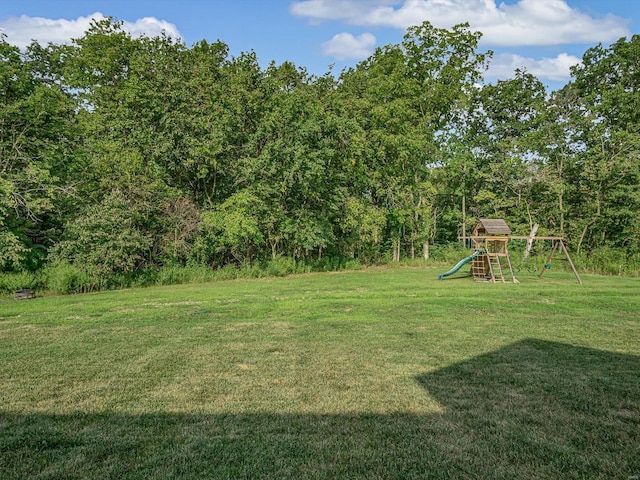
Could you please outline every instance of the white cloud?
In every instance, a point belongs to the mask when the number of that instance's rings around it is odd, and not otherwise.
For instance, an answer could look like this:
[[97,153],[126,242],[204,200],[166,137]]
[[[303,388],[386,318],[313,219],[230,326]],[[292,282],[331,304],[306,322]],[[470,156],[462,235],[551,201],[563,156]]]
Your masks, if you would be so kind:
[[360,60],[369,57],[373,52],[376,42],[376,37],[370,33],[364,33],[358,36],[354,36],[349,33],[339,33],[333,37],[330,41],[324,43],[322,47],[324,55],[333,57],[339,60]]
[[132,22],[123,21],[123,28],[134,37],[146,36],[151,37],[159,36],[163,31],[167,35],[175,39],[183,39],[176,25],[165,20],[158,19],[154,17],[144,17]]
[[342,20],[351,23],[357,23],[355,19],[361,18],[371,11],[380,7],[402,3],[395,0],[305,0],[294,2],[290,7],[290,13],[297,16],[309,18],[314,24],[326,20]]
[[315,22],[326,20],[338,20],[360,26],[384,26],[405,29],[409,26],[419,24],[428,19],[436,27],[449,28],[458,23],[469,22],[472,28],[483,32],[483,44],[498,46],[523,46],[610,42],[629,35],[628,20],[612,15],[596,18],[568,5],[565,0],[521,0],[513,4],[497,3],[493,0],[333,0],[300,0],[291,5],[290,12],[295,15],[308,18]]
[[545,58],[538,60],[521,56],[516,54],[503,53],[494,57],[487,72],[485,74],[486,79],[496,79],[513,78],[516,69],[525,70],[533,75],[542,81],[561,82],[567,82],[570,78],[570,67],[581,63],[581,59],[577,57],[563,53],[554,58]]
[[[89,27],[92,21],[106,18],[102,13],[97,12],[92,15],[69,20],[65,19],[51,19],[40,17],[30,17],[25,15],[18,17],[10,17],[0,22],[0,30],[7,35],[7,41],[11,44],[24,49],[34,39],[43,44],[50,42],[58,44],[69,43],[72,38],[80,38]],[[175,25],[166,21],[157,19],[153,17],[144,17],[133,22],[123,21],[123,29],[135,37],[145,35],[151,37],[159,35],[164,31],[168,35],[177,39],[181,38],[180,33]]]

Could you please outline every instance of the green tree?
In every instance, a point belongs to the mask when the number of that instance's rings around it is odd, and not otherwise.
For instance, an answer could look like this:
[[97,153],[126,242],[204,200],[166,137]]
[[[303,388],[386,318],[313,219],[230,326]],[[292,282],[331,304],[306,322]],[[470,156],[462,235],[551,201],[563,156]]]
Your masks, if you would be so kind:
[[384,212],[379,208],[372,204],[362,197],[348,197],[345,202],[344,207],[343,219],[341,223],[343,239],[349,254],[365,260],[370,260],[375,259],[380,256],[379,246],[382,244],[384,231],[386,224],[386,217]]
[[81,215],[66,223],[63,239],[53,248],[51,262],[65,262],[75,266],[95,278],[99,284],[105,285],[117,275],[129,274],[145,265],[148,261],[152,242],[139,227],[141,220],[140,212],[136,211],[136,204],[132,203],[120,190],[113,190],[98,204],[86,206]]
[[[202,223],[201,228],[204,234],[201,240],[210,244],[204,245],[205,249],[218,257],[218,263],[224,263],[230,260],[239,264],[252,261],[257,248],[261,247],[264,243],[260,222],[261,202],[259,198],[247,191],[238,191],[212,211],[202,213]],[[213,263],[216,258],[208,258],[209,262]]]
[[545,122],[546,100],[546,91],[544,86],[536,77],[525,71],[516,70],[514,78],[486,85],[476,91],[470,113],[468,127],[465,132],[465,141],[474,155],[473,167],[475,180],[470,209],[475,217],[492,216],[509,218],[513,229],[521,228],[527,232],[537,220],[539,201],[535,196],[535,188],[539,179],[540,144],[539,132]]
[[251,188],[252,193],[259,197],[265,209],[264,214],[263,233],[273,255],[279,254],[299,258],[315,254],[322,257],[322,252],[336,247],[336,232],[344,196],[343,160],[350,135],[350,124],[342,120],[334,109],[333,97],[335,85],[325,77],[317,78],[308,76],[306,72],[289,63],[277,66],[273,63],[266,71],[261,85],[264,93],[264,100],[260,108],[260,117],[256,123],[257,127],[250,137],[246,154],[238,163],[238,186],[243,189]]
[[55,236],[57,205],[73,189],[63,181],[63,170],[73,153],[74,143],[74,103],[58,86],[44,81],[47,72],[36,71],[30,60],[31,48],[24,54],[1,38],[0,43],[0,239],[0,269],[38,268],[46,255],[46,250]]
[[468,101],[475,84],[481,80],[483,70],[491,53],[477,53],[476,49],[480,34],[469,30],[467,25],[457,25],[452,30],[439,29],[426,22],[408,30],[401,45],[381,47],[367,60],[343,74],[341,90],[351,102],[350,114],[359,121],[366,138],[362,156],[363,166],[357,165],[359,194],[369,198],[372,204],[387,213],[386,234],[393,251],[393,259],[400,259],[402,242],[408,243],[413,256],[416,241],[425,245],[433,232],[433,207],[436,197],[432,190],[431,169],[438,159],[441,132],[449,130]]
[[585,127],[582,140],[585,150],[581,160],[582,168],[579,173],[576,204],[580,207],[582,225],[578,245],[623,247],[630,252],[640,252],[640,194],[637,188],[640,178],[640,78],[637,73],[640,62],[640,35],[634,35],[630,39],[622,38],[607,48],[599,45],[586,50],[582,63],[572,69],[573,80],[572,85],[583,102],[581,106],[583,116],[590,121]]

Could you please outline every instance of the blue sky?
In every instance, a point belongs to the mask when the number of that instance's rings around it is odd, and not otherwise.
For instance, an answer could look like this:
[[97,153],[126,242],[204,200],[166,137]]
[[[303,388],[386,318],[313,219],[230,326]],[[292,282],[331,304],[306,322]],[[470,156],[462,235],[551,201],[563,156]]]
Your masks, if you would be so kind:
[[0,0],[0,30],[6,34],[8,42],[23,47],[32,39],[61,43],[82,35],[92,18],[109,15],[125,22],[125,27],[134,34],[154,35],[163,30],[181,39],[189,46],[200,40],[221,40],[229,46],[233,55],[254,49],[261,63],[290,61],[320,76],[333,64],[335,73],[367,57],[375,47],[401,41],[407,26],[428,20],[436,26],[446,28],[464,21],[484,33],[480,50],[492,49],[495,53],[491,67],[485,76],[488,81],[511,77],[515,68],[525,68],[554,89],[569,80],[569,67],[578,62],[586,49],[599,43],[609,45],[621,37],[640,33],[640,2],[634,0],[433,0],[108,0]]

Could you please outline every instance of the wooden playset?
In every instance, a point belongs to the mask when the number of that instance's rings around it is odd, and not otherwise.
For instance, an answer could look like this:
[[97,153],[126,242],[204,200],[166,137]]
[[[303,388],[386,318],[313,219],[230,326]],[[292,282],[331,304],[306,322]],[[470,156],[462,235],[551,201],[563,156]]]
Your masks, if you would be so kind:
[[[552,241],[553,246],[545,264],[546,269],[550,267],[553,258],[558,249],[564,254],[578,282],[582,285],[582,281],[571,259],[562,237],[536,236],[537,224],[529,236],[511,236],[511,230],[503,219],[480,219],[473,229],[473,233],[469,238],[475,251],[472,255],[460,261],[453,269],[440,275],[439,280],[456,272],[465,264],[471,262],[471,269],[470,273],[476,281],[495,282],[504,282],[508,280],[514,283],[519,283],[515,277],[508,249],[508,241],[513,240],[528,240],[527,254],[534,240],[545,240]],[[543,276],[545,269],[541,270],[539,277]]]
[[513,269],[508,251],[508,243],[511,230],[503,219],[480,219],[474,227],[470,240],[471,240],[474,250],[483,252],[472,260],[471,267],[471,274],[476,281],[505,282],[505,274],[509,275],[513,283],[518,283],[514,275]]

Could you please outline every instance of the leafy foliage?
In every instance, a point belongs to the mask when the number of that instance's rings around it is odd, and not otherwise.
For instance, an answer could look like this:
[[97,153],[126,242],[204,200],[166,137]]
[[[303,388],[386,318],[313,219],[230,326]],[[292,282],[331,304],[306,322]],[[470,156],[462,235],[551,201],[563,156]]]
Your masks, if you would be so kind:
[[138,227],[136,213],[131,204],[120,191],[112,191],[100,204],[88,207],[83,214],[66,224],[64,237],[56,246],[52,254],[52,261],[64,261],[97,278],[104,279],[116,274],[121,274],[133,271],[140,267],[146,258],[151,242]]
[[[538,222],[542,233],[564,236],[574,250],[582,253],[615,251],[625,259],[640,253],[640,144],[637,67],[640,41],[638,36],[586,50],[582,64],[573,69],[573,80],[558,92],[548,92],[535,75],[519,70],[509,79],[482,86],[482,75],[493,53],[477,51],[480,34],[464,23],[446,31],[426,22],[408,29],[401,43],[378,48],[370,58],[336,76],[331,73],[318,77],[289,62],[262,67],[253,51],[231,56],[226,43],[201,41],[190,47],[165,36],[132,38],[117,20],[99,20],[70,45],[31,45],[25,52],[0,41],[0,272],[36,271],[47,265],[68,279],[66,291],[157,280],[158,276],[181,276],[171,270],[217,267],[231,276],[239,269],[256,276],[265,270],[290,271],[285,262],[330,269],[350,258],[355,263],[420,256],[438,255],[440,245],[466,235],[477,217],[504,217],[515,232],[525,234]],[[76,282],[76,271],[88,276]]]
[[38,266],[38,244],[50,246],[50,230],[55,224],[56,210],[61,207],[60,202],[72,189],[72,185],[66,185],[61,181],[71,150],[72,137],[75,130],[72,100],[56,85],[50,85],[41,77],[33,73],[29,61],[24,59],[18,48],[8,44],[4,38],[0,38],[0,270],[18,270],[30,264]]

